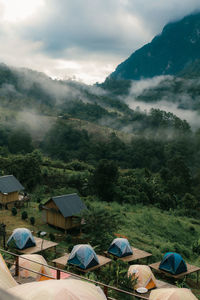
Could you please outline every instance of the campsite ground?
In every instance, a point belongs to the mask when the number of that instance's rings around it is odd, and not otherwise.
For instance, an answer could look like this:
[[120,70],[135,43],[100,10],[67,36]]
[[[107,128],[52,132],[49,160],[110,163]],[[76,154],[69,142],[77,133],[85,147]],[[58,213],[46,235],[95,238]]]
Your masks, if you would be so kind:
[[[106,207],[116,213],[120,213],[121,218],[123,218],[120,230],[114,233],[128,238],[131,244],[136,247],[152,253],[152,257],[150,262],[155,262],[161,259],[162,255],[168,251],[174,251],[180,253],[186,261],[195,265],[200,266],[200,259],[198,249],[196,250],[195,246],[198,243],[200,234],[200,222],[196,219],[183,216],[179,216],[179,211],[169,211],[171,212],[162,211],[154,207],[147,207],[136,205],[135,206],[126,204],[122,205],[115,203],[110,204],[101,202],[94,201],[92,205],[97,206]],[[45,225],[43,220],[42,213],[38,208],[38,203],[34,202],[31,202],[28,208],[19,208],[16,216],[12,216],[11,210],[0,210],[0,221],[6,224],[7,238],[11,234],[12,230],[18,227],[25,227],[31,229],[36,235],[39,230],[45,231],[48,233],[53,233],[57,242],[59,243],[58,252],[61,253],[68,251],[68,247],[73,243],[75,244],[79,242],[79,237],[68,234],[67,239],[63,231]],[[190,285],[195,293],[195,294],[200,296],[200,286],[196,285],[193,274],[189,279]],[[28,214],[28,220],[21,220],[21,212],[26,210]],[[31,225],[29,218],[34,215],[35,221],[35,226]],[[48,260],[52,260],[52,254],[49,254]],[[185,285],[185,283],[178,282],[178,286]]]

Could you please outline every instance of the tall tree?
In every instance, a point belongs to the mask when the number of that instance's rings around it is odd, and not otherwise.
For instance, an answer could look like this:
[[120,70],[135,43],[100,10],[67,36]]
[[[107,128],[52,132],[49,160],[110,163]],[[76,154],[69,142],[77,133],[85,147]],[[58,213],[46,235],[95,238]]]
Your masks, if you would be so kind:
[[104,159],[100,161],[95,170],[93,177],[93,183],[95,192],[100,199],[106,201],[113,201],[115,196],[115,191],[116,191],[115,187],[119,176],[119,173],[118,168],[115,162]]

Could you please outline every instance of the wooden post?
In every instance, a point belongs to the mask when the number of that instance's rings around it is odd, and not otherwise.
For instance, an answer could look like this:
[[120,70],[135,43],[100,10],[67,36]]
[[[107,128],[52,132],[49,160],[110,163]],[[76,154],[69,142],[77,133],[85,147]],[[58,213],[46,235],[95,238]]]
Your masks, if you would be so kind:
[[108,290],[107,286],[104,286],[104,293],[107,299],[108,295]]
[[59,280],[60,278],[60,270],[57,270],[57,274],[56,279]]
[[0,226],[0,234],[3,238],[3,247],[5,250],[6,246],[6,225],[3,223],[1,223]]
[[19,274],[19,256],[16,256],[15,269],[15,276],[17,277]]

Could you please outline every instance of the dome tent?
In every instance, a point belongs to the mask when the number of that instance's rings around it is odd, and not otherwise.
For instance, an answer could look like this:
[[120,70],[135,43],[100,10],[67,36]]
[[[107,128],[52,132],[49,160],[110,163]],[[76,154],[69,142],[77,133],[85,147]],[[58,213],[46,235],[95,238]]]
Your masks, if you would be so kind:
[[187,266],[181,255],[177,253],[173,252],[169,252],[165,254],[159,266],[159,270],[160,269],[164,271],[168,272],[174,275],[182,273],[187,271]]
[[[52,274],[51,269],[43,265],[47,265],[47,263],[43,256],[42,256],[38,254],[26,254],[24,255],[20,255],[19,260],[19,277],[26,278],[32,277],[33,278],[37,281],[46,280],[50,278],[46,277],[45,276],[45,275],[53,277],[52,276]],[[15,266],[13,266],[12,265],[11,270],[15,268]],[[42,274],[37,274],[37,273],[41,273]]]
[[10,288],[14,287],[18,285],[17,283],[12,276],[3,258],[1,254],[0,255],[0,288],[5,289],[3,290],[8,290]]
[[151,291],[149,299],[152,300],[197,300],[197,299],[189,289],[183,288],[161,288],[159,289],[158,289]]
[[18,228],[16,229],[15,229],[10,237],[7,242],[7,245],[10,247],[16,248],[21,250],[24,249],[31,247],[36,246],[36,243],[34,238],[30,230],[25,228]]
[[133,287],[136,289],[142,287],[144,287],[148,289],[148,290],[156,287],[156,280],[149,266],[145,265],[131,265],[128,270],[128,278],[130,275],[133,279],[137,279],[137,282],[135,286]]
[[90,268],[99,264],[99,261],[97,256],[95,252],[91,246],[86,244],[80,244],[75,246],[74,246],[71,252],[67,262],[69,264],[74,265],[82,269],[86,269]]
[[55,300],[59,299],[66,300],[105,300],[107,299],[104,294],[100,287],[94,286],[96,285],[81,280],[73,279],[62,279],[60,280],[47,280],[45,281],[22,284],[17,287],[12,288],[8,291],[13,294],[12,295],[16,296],[20,296],[23,300],[41,300],[48,299]]
[[108,253],[110,253],[118,257],[122,257],[132,255],[133,253],[133,251],[127,239],[123,238],[117,238],[113,240],[108,250]]

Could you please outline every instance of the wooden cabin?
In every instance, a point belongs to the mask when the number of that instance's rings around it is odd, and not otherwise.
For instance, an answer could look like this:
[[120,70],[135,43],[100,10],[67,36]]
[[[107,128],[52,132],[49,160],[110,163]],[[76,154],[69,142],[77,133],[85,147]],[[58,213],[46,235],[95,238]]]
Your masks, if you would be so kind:
[[60,228],[64,229],[65,231],[72,228],[80,226],[81,222],[81,218],[76,216],[79,214],[84,210],[87,209],[85,205],[77,194],[67,194],[69,195],[65,195],[54,197],[53,197],[44,204],[43,209],[45,215],[45,219],[46,223]]
[[19,202],[20,200],[19,192],[23,190],[24,190],[24,188],[18,180],[12,175],[8,175],[6,176],[1,176],[0,179],[0,204],[4,207],[8,206],[10,204],[14,204],[10,206],[14,206],[16,202]]

